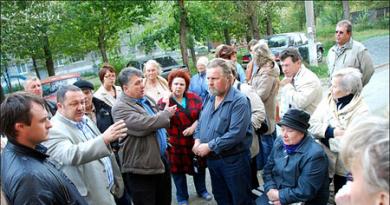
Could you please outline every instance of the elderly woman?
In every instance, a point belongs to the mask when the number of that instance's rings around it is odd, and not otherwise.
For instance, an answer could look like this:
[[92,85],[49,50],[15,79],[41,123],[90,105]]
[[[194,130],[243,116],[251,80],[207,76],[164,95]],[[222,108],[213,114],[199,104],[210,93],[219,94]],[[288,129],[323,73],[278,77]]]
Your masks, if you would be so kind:
[[264,182],[264,194],[259,198],[260,205],[271,204],[289,204],[302,202],[306,205],[326,205],[328,200],[329,194],[328,169],[328,162],[326,154],[322,148],[312,137],[308,132],[310,115],[302,110],[294,109],[289,109],[278,124],[281,126],[281,136],[277,138],[268,161],[264,168],[264,172],[263,176]]
[[254,56],[252,77],[249,83],[260,97],[264,104],[266,112],[266,119],[268,128],[265,132],[260,138],[261,153],[258,155],[258,159],[257,163],[260,170],[263,168],[267,161],[269,155],[272,149],[273,144],[276,137],[275,121],[276,115],[276,99],[279,87],[279,79],[280,71],[276,63],[274,62],[272,54],[268,46],[263,40],[258,43],[253,47]]
[[198,73],[191,78],[190,86],[189,87],[189,91],[193,92],[200,96],[203,100],[208,94],[208,88],[206,76],[206,67],[208,63],[209,62],[207,57],[205,56],[201,56],[198,60],[196,66]]
[[113,106],[117,98],[122,91],[120,87],[115,85],[116,78],[116,74],[114,68],[110,65],[106,63],[104,63],[98,74],[100,80],[102,84],[99,88],[94,94],[94,98],[95,97],[102,101],[111,107]]
[[216,49],[216,53],[215,57],[218,58],[222,58],[227,60],[231,60],[235,65],[236,70],[238,75],[237,78],[239,81],[243,83],[246,82],[246,75],[244,70],[241,65],[237,62],[237,53],[234,47],[229,45],[221,44]]
[[195,187],[198,195],[208,201],[212,199],[212,197],[208,192],[205,185],[205,169],[206,165],[204,159],[196,157],[192,151],[194,140],[192,136],[195,130],[201,109],[202,105],[202,100],[198,95],[187,91],[190,83],[190,77],[187,71],[180,69],[171,72],[168,77],[168,83],[172,93],[169,98],[162,98],[158,101],[158,105],[162,110],[167,106],[177,105],[176,113],[171,117],[170,126],[168,130],[169,138],[169,142],[171,146],[168,150],[169,155],[168,156],[171,167],[171,171],[176,188],[177,201],[179,205],[187,205],[189,197],[187,187],[186,174],[194,175],[193,176]]
[[340,139],[341,139],[345,131],[355,118],[361,116],[368,114],[368,108],[361,95],[362,87],[361,74],[356,68],[346,68],[335,72],[332,76],[330,91],[326,98],[322,100],[318,107],[313,114],[310,124],[312,125],[309,130],[315,137],[321,141],[328,155],[330,164],[329,176],[334,180],[335,193],[346,183],[347,177],[347,171],[345,167],[338,157]]
[[161,67],[159,63],[157,61],[153,60],[148,60],[144,65],[144,77],[145,77],[143,82],[144,84],[144,91],[147,96],[151,98],[156,102],[163,97],[168,96],[170,93],[168,85],[168,83],[164,78],[160,76],[161,72]]
[[354,122],[346,131],[341,143],[341,152],[340,150],[341,159],[352,173],[353,181],[346,184],[336,195],[336,205],[389,205],[389,182],[390,178],[389,139],[389,123],[388,118],[367,117],[364,119],[360,119]]

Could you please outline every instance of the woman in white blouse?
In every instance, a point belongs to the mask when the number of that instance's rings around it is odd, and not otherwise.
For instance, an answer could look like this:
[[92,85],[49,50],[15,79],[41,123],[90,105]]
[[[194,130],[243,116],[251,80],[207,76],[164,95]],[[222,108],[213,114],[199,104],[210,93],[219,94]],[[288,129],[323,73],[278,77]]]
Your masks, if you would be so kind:
[[170,94],[170,93],[167,80],[160,76],[161,72],[161,67],[159,63],[157,61],[153,60],[148,60],[144,65],[144,91],[147,96],[150,97],[157,103],[160,98],[171,95]]
[[110,65],[106,63],[105,62],[99,72],[99,78],[102,84],[99,88],[94,94],[94,98],[95,97],[101,100],[111,107],[112,107],[116,100],[119,95],[122,91],[120,87],[115,85],[116,76],[114,68]]

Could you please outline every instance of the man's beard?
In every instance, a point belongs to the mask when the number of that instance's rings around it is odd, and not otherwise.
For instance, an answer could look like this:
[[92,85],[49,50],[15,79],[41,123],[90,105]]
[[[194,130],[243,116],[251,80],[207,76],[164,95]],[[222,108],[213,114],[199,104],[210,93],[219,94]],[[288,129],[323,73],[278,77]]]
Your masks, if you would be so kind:
[[215,96],[219,96],[223,93],[219,91],[218,90],[213,88],[209,88],[209,91],[211,95]]

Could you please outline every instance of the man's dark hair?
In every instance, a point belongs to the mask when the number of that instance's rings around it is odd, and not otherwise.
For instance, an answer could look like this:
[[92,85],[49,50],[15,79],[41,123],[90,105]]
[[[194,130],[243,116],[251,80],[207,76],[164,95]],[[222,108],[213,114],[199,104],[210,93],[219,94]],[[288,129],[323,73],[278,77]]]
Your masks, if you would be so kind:
[[282,60],[283,62],[286,58],[291,57],[293,63],[297,62],[298,60],[302,60],[302,58],[298,50],[299,49],[293,48],[288,48],[284,50],[283,50],[280,55],[281,62]]
[[139,70],[135,68],[131,67],[127,67],[127,68],[122,69],[119,74],[117,79],[118,79],[119,84],[123,91],[123,86],[127,84],[129,81],[131,77],[135,75],[135,76],[142,77],[142,72]]
[[15,129],[15,123],[23,123],[30,126],[32,117],[30,110],[33,102],[41,105],[44,109],[44,103],[43,98],[30,93],[24,92],[17,92],[10,95],[1,103],[0,110],[0,134],[7,136],[8,140],[15,142],[16,137],[18,132]]
[[66,93],[69,91],[80,91],[82,90],[78,87],[74,85],[63,85],[65,86],[61,86],[57,92],[57,102],[62,103],[66,100],[65,97]]

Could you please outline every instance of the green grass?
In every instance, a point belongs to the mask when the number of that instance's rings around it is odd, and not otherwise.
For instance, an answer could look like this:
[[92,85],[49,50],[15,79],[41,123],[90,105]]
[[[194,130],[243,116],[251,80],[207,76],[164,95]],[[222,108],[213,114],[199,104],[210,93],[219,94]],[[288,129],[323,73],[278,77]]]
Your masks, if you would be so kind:
[[309,66],[309,69],[313,71],[318,77],[318,78],[322,79],[323,78],[327,78],[328,76],[328,71],[327,64],[323,62],[324,63],[319,63],[318,66]]

